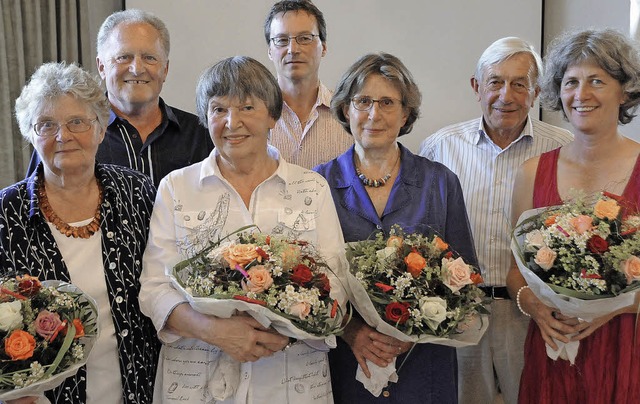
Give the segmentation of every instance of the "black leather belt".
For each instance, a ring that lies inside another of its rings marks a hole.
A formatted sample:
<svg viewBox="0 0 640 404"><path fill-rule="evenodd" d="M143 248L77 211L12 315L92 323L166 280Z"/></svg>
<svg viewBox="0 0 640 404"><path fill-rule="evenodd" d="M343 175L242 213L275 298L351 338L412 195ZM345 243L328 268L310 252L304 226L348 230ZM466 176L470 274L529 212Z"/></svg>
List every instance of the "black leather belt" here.
<svg viewBox="0 0 640 404"><path fill-rule="evenodd" d="M480 286L479 288L484 292L486 296L496 300L505 299L510 299L510 295L509 295L507 287L503 286Z"/></svg>

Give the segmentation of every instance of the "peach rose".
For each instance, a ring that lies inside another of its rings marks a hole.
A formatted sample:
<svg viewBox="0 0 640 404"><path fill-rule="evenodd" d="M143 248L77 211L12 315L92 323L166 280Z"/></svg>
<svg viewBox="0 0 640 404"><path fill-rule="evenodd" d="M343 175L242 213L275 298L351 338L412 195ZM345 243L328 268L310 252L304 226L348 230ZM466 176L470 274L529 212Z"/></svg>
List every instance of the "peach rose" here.
<svg viewBox="0 0 640 404"><path fill-rule="evenodd" d="M399 236L390 236L387 241L386 244L387 247L393 247L398 248L402 246L403 244L403 238Z"/></svg>
<svg viewBox="0 0 640 404"><path fill-rule="evenodd" d="M258 255L255 244L230 244L223 252L223 257L229 264L231 268L235 268L236 265L244 266L256 259Z"/></svg>
<svg viewBox="0 0 640 404"><path fill-rule="evenodd" d="M534 259L535 263L545 270L551 269L553 265L557 255L557 253L550 248L545 246L538 250Z"/></svg>
<svg viewBox="0 0 640 404"><path fill-rule="evenodd" d="M640 280L640 259L636 256L632 256L621 263L621 269L624 273L627 279L627 283L630 284L634 281Z"/></svg>
<svg viewBox="0 0 640 404"><path fill-rule="evenodd" d="M612 220L616 219L620 211L620 207L615 199L609 199L607 200L598 200L594 207L594 212L595 216L601 219L607 219Z"/></svg>
<svg viewBox="0 0 640 404"><path fill-rule="evenodd" d="M589 216L584 215L580 215L569 220L571 225L576 231L578 234L582 234L592 229L593 227L593 219Z"/></svg>
<svg viewBox="0 0 640 404"><path fill-rule="evenodd" d="M292 304L289 308L289 314L296 316L303 320L310 314L311 308L310 304L306 302L297 302Z"/></svg>
<svg viewBox="0 0 640 404"><path fill-rule="evenodd" d="M426 261L417 251L412 251L406 256L404 260L407 266L407 271L411 274L414 279L419 277L422 271L426 265Z"/></svg>
<svg viewBox="0 0 640 404"><path fill-rule="evenodd" d="M459 291L463 286L474 283L471 278L471 269L464 261L461 257L455 259L443 258L442 261L443 270L442 275L444 284L455 293Z"/></svg>
<svg viewBox="0 0 640 404"><path fill-rule="evenodd" d="M14 361L27 359L32 357L33 355L36 344L34 337L26 331L20 330L14 330L5 341L5 351Z"/></svg>
<svg viewBox="0 0 640 404"><path fill-rule="evenodd" d="M436 249L440 251L444 251L448 249L449 247L448 243L447 243L439 237L437 235L432 242Z"/></svg>
<svg viewBox="0 0 640 404"><path fill-rule="evenodd" d="M251 292L260 293L268 289L273 284L273 280L269 271L265 266L261 265L257 265L250 268L247 272L248 276L248 280L243 280L242 284L243 290Z"/></svg>

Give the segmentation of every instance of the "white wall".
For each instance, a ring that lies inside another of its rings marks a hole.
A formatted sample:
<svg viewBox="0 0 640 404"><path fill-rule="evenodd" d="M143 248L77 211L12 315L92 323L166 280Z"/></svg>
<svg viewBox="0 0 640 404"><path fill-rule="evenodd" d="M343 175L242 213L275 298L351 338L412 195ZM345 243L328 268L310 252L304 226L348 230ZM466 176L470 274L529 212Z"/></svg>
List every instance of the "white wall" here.
<svg viewBox="0 0 640 404"><path fill-rule="evenodd" d="M529 41L540 50L542 11L542 0L425 1L421 0L390 1L386 0L315 0L316 5L324 12L328 33L328 52L321 67L320 78L332 89L341 75L357 58L368 52L385 51L400 57L414 75L423 94L422 117L417 122L412 133L402 137L401 141L415 152L424 138L443 126L480 116L480 109L468 82L479 56L492 41L505 36L519 36ZM140 8L153 12L166 22L171 34L170 72L162 94L169 104L194 112L195 85L200 74L206 67L225 57L236 55L247 55L258 59L273 71L273 67L267 56L267 49L262 30L263 21L274 0L190 0L186 1L164 0L126 0L127 8Z"/></svg>
<svg viewBox="0 0 640 404"><path fill-rule="evenodd" d="M544 23L544 47L555 37L566 30L576 30L592 28L614 28L628 35L630 34L630 0L549 0L545 2ZM640 116L629 124L620 127L620 131L625 135L640 142ZM543 120L552 124L564 127L571 130L571 125L564 120L560 112L543 111Z"/></svg>

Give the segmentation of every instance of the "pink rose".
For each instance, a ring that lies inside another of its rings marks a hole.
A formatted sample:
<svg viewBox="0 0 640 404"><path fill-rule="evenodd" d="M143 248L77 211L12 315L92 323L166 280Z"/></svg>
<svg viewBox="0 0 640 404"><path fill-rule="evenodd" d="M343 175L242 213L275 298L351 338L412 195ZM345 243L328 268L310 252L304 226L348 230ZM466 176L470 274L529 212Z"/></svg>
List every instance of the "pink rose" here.
<svg viewBox="0 0 640 404"><path fill-rule="evenodd" d="M266 290L273 284L273 280L269 271L265 266L261 265L257 265L250 268L247 272L248 276L248 280L242 282L242 286L245 291L260 293Z"/></svg>
<svg viewBox="0 0 640 404"><path fill-rule="evenodd" d="M640 259L636 256L632 256L621 263L621 267L622 271L626 276L628 285L635 281L640 281Z"/></svg>
<svg viewBox="0 0 640 404"><path fill-rule="evenodd" d="M49 339L58 329L62 322L58 314L50 312L46 310L41 310L35 320L35 330L37 334L46 339Z"/></svg>
<svg viewBox="0 0 640 404"><path fill-rule="evenodd" d="M310 304L306 302L296 302L289 307L289 314L296 316L303 320L310 314L311 308Z"/></svg>
<svg viewBox="0 0 640 404"><path fill-rule="evenodd" d="M466 285L473 284L471 277L471 268L465 263L463 259L459 257L454 260L449 258L442 258L443 272L443 281L445 285L451 289L454 293L458 291Z"/></svg>
<svg viewBox="0 0 640 404"><path fill-rule="evenodd" d="M551 269L558 254L550 248L545 246L538 250L534 259L534 262L539 265L542 269L547 270Z"/></svg>
<svg viewBox="0 0 640 404"><path fill-rule="evenodd" d="M584 215L580 215L571 219L570 218L570 223L578 234L582 234L592 229L593 227L593 219L589 216Z"/></svg>

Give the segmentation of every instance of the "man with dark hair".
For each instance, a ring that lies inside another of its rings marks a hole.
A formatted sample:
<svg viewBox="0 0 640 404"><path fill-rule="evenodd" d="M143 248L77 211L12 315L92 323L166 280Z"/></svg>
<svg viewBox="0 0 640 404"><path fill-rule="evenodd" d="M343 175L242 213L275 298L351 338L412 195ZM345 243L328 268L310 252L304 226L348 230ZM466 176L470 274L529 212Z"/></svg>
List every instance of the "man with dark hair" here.
<svg viewBox="0 0 640 404"><path fill-rule="evenodd" d="M96 157L97 162L126 166L147 174L156 186L168 172L202 161L214 148L207 129L201 125L195 115L167 105L159 95L168 73L170 42L169 33L164 23L156 16L146 11L130 9L113 13L103 23L97 36L97 69L106 86L108 99L111 104L111 114L104 140L100 145ZM37 165L38 157L35 151L28 172L32 172Z"/></svg>
<svg viewBox="0 0 640 404"><path fill-rule="evenodd" d="M265 21L264 28L265 38L269 47L268 54L274 64L278 81L284 100L282 117L278 121L272 132L270 141L287 161L308 168L312 168L321 163L326 162L340 155L353 143L353 139L331 115L330 109L331 93L319 80L319 69L321 60L327 52L326 35L326 24L322 12L309 0L283 0L273 5Z"/></svg>

